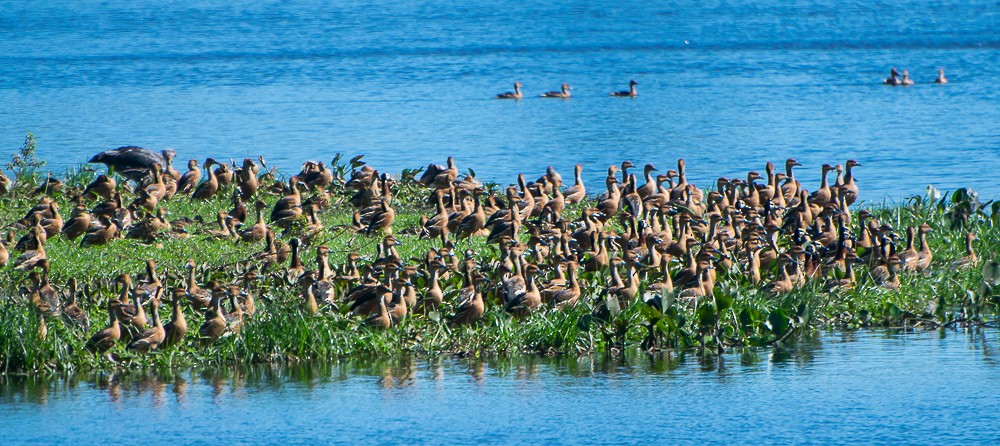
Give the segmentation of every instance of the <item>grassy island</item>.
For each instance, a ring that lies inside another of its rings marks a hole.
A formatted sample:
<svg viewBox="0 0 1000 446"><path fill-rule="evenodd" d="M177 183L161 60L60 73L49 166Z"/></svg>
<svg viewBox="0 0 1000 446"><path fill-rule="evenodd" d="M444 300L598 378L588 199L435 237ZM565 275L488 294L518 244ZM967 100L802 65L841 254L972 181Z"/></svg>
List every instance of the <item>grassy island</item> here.
<svg viewBox="0 0 1000 446"><path fill-rule="evenodd" d="M824 167L822 183L802 174L820 166L803 166L797 181L789 159L786 171L721 180L709 187L687 183L683 164L654 178L652 167L631 174L631 163L611 167L606 184L585 184L586 191L553 171L522 177L514 186L479 182L472 170L460 171L452 162L389 174L377 171L378 160L335 156L329 164L311 161L293 175L268 168L263 159L228 162L191 160L189 172L173 170L171 151L157 167L79 168L58 175L43 170L30 135L0 177L0 222L3 238L0 265L0 372L19 373L218 364L291 362L346 357L400 355L618 354L625 349L693 351L702 354L773 345L804 331L882 326L934 329L991 324L1000 298L998 206L965 189L909 198L897 204L864 202L849 170L858 163ZM186 320L187 332L158 332L157 325L177 327L178 313ZM100 337L111 325L118 325L118 336Z"/></svg>

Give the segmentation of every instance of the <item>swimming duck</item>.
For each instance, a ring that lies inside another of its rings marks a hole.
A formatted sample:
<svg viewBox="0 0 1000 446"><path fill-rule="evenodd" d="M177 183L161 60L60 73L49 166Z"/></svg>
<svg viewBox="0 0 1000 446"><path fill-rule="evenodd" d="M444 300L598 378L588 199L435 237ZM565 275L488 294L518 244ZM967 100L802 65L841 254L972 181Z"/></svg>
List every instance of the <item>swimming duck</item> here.
<svg viewBox="0 0 1000 446"><path fill-rule="evenodd" d="M634 80L630 80L629 85L629 90L625 91L621 91L613 92L610 95L614 97L635 97L638 95L635 87L639 84Z"/></svg>
<svg viewBox="0 0 1000 446"><path fill-rule="evenodd" d="M938 71L938 75L934 82L934 83L939 84L947 84L948 80L945 76L943 68L939 68Z"/></svg>
<svg viewBox="0 0 1000 446"><path fill-rule="evenodd" d="M560 91L552 91L540 94L540 97L551 98L560 98L565 99L570 98L571 94L570 92L572 89L568 84L562 83Z"/></svg>
<svg viewBox="0 0 1000 446"><path fill-rule="evenodd" d="M909 86L914 85L914 81L910 78L907 70L903 70L902 74L902 78L899 81L899 85L905 86Z"/></svg>
<svg viewBox="0 0 1000 446"><path fill-rule="evenodd" d="M514 82L514 92L506 92L498 94L494 97L497 99L520 99L523 97L522 93L520 89L523 85L519 82Z"/></svg>
<svg viewBox="0 0 1000 446"><path fill-rule="evenodd" d="M883 79L883 84L887 85L894 86L900 85L899 74L895 67L891 67L890 76L884 80Z"/></svg>

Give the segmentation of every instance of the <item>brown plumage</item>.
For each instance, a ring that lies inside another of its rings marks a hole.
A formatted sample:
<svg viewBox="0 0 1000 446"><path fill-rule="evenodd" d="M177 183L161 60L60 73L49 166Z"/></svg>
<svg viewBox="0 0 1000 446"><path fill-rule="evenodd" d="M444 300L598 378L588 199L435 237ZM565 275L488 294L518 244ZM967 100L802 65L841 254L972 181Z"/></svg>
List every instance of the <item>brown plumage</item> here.
<svg viewBox="0 0 1000 446"><path fill-rule="evenodd" d="M166 333L159 316L160 296L162 292L162 287L158 287L155 291L151 300L150 298L150 310L152 314L153 326L133 338L126 348L137 353L145 354L152 350L157 349L165 339Z"/></svg>
<svg viewBox="0 0 1000 446"><path fill-rule="evenodd" d="M85 344L85 348L90 352L103 354L113 347L116 342L121 338L121 331L116 311L117 303L113 301L109 301L107 305L108 316L110 320L107 328L103 329L91 336Z"/></svg>
<svg viewBox="0 0 1000 446"><path fill-rule="evenodd" d="M207 158L203 165L204 172L206 176L206 180L196 187L191 195L193 199L202 200L209 200L220 190L220 184L219 180L211 169L211 165L218 164L213 158Z"/></svg>

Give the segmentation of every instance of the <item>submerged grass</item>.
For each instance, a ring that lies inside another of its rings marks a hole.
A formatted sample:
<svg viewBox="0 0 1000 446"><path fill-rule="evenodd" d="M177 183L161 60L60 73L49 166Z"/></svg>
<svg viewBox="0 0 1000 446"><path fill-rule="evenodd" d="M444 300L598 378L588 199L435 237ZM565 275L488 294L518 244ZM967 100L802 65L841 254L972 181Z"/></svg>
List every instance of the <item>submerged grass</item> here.
<svg viewBox="0 0 1000 446"><path fill-rule="evenodd" d="M720 271L715 294L694 305L674 299L672 295L656 296L656 306L637 300L612 317L603 313L602 294L609 272L583 273L584 292L580 304L566 311L542 310L520 319L507 314L497 300L495 283L486 286L487 312L474 326L450 327L447 321L462 281L454 274L443 283L446 305L439 312L412 316L388 330L373 329L335 309L313 317L302 311L300 287L289 284L277 274L268 274L250 289L258 301L258 315L245 321L242 331L201 347L196 335L203 316L184 308L191 329L182 344L142 356L127 351L120 345L113 348L115 363L84 350L85 340L107 323L103 303L116 295L111 281L120 273L142 274L145 259L156 259L169 287L183 285L184 262L192 258L199 265L198 278L201 284L210 279L233 281L241 264L253 258L264 246L214 240L203 235L219 209L229 209L227 190L208 202L179 197L161 204L173 218L198 216L207 223L193 226L189 239L161 238L150 244L120 238L100 247L84 247L58 236L45 245L53 266L51 281L59 288L72 276L88 287L83 303L92 324L87 331L67 325L61 318L47 318L45 338L40 335L38 315L19 293L28 275L8 267L0 268L0 371L7 373L70 371L110 368L171 368L198 365L294 362L349 357L381 357L397 355L455 355L479 357L527 353L547 355L613 353L628 349L695 349L701 352L772 345L798 333L821 328L855 328L877 326L953 327L962 324L989 324L1000 303L993 270L1000 242L997 214L963 190L941 199L920 196L900 204L866 205L875 218L899 228L926 223L937 229L928 236L935 258L929 274L903 273L901 291L889 291L874 285L865 266L857 267L858 287L827 292L820 280L814 280L788 294L772 294L762 285L753 285L740 270ZM328 245L335 264L351 251L372 260L379 238L347 231L353 210L347 201L350 192L340 189L333 196L333 202L320 216L325 228L302 254L306 268L315 268L315 246ZM439 242L399 233L419 225L419 216L433 214L422 189L404 181L396 193L397 227L400 255L414 263ZM0 198L0 221L9 229L10 223L24 216L36 199L23 191ZM495 271L499 251L480 238L458 242L458 250L474 249L484 271ZM982 267L955 270L947 265L963 255L966 232L976 231ZM95 174L77 168L67 180L67 189L82 188ZM53 193L63 210L69 209L69 193ZM262 192L259 197L271 206L279 196ZM567 209L567 218L576 218L582 205ZM301 234L301 229L292 229L282 240ZM764 274L774 278L776 266ZM166 305L160 315L169 320ZM641 296L649 283L640 283Z"/></svg>

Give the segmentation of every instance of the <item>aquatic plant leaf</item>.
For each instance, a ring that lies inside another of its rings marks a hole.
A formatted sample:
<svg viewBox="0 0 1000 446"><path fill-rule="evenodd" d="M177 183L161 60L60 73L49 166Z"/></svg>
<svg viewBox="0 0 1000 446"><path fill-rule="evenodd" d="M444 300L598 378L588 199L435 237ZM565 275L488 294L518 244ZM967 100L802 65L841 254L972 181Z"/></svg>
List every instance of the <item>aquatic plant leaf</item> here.
<svg viewBox="0 0 1000 446"><path fill-rule="evenodd" d="M722 292L716 292L714 296L717 308L720 313L732 307L734 299L732 295Z"/></svg>
<svg viewBox="0 0 1000 446"><path fill-rule="evenodd" d="M592 316L591 314L584 314L578 319L577 324L577 328L582 331L589 331L591 326Z"/></svg>
<svg viewBox="0 0 1000 446"><path fill-rule="evenodd" d="M770 311L766 325L771 332L776 335L779 336L783 335L790 327L790 321L787 315L781 308Z"/></svg>
<svg viewBox="0 0 1000 446"><path fill-rule="evenodd" d="M363 155L358 155L354 157L349 161L349 165L353 168L356 168L364 165L366 163L360 160L365 156Z"/></svg>

